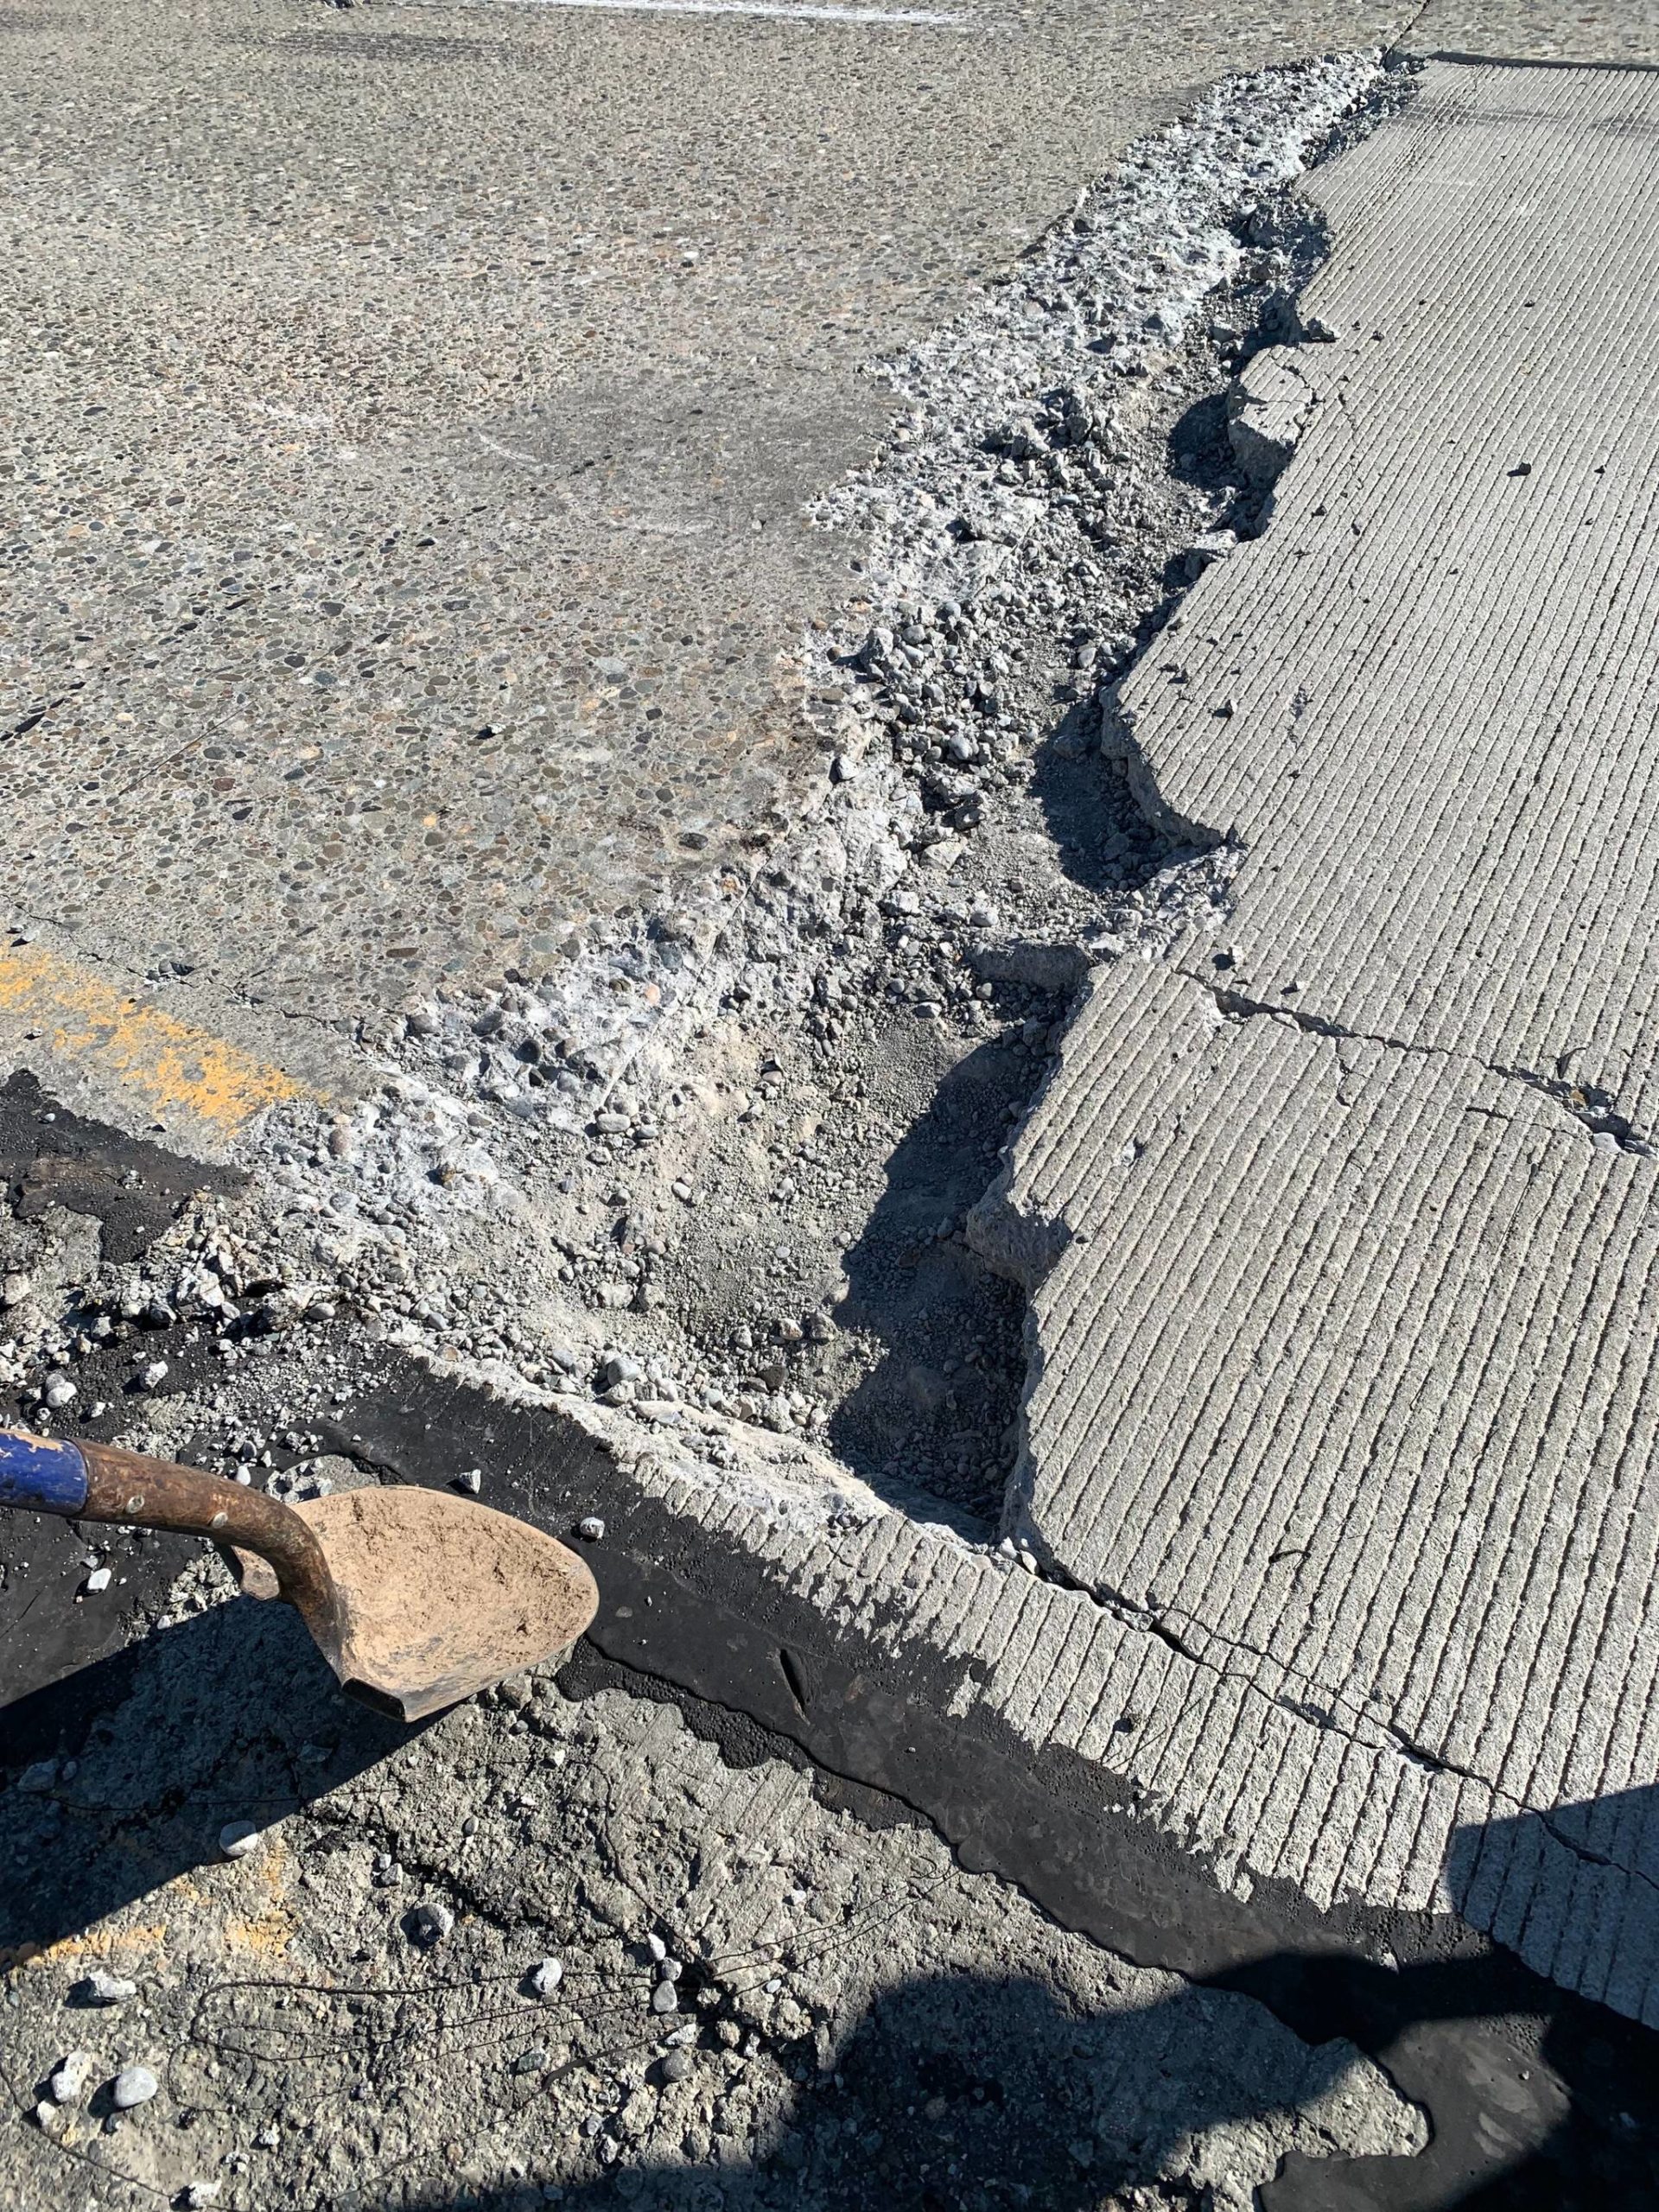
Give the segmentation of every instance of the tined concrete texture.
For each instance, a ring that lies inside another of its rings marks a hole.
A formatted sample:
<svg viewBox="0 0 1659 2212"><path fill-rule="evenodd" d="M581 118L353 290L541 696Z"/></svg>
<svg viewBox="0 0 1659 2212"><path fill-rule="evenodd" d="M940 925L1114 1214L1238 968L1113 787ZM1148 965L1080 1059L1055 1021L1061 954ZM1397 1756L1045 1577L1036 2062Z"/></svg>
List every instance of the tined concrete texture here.
<svg viewBox="0 0 1659 2212"><path fill-rule="evenodd" d="M1405 2156L1422 2147L1422 2117L1350 2043L1306 2043L1252 1999L1135 1967L1057 1927L1005 1883L965 1871L925 1825L866 1826L798 1770L768 1758L734 1768L670 1707L594 1685L579 1703L535 1677L411 1735L341 1701L291 1615L234 1602L194 1569L142 1661L121 1726L98 1731L76 1766L3 1802L10 1980L3 2065L12 2094L40 2122L9 2132L9 2201L30 2207L231 2203L353 2206L634 2202L681 2208L1048 2204L1151 2208L1203 2202L1241 2212L1284 2157ZM156 2093L120 2113L117 2082L138 2067Z"/></svg>
<svg viewBox="0 0 1659 2212"><path fill-rule="evenodd" d="M1239 421L1246 463L1299 419L1265 534L1210 569L1122 686L1111 721L1147 803L1236 847L1233 912L1215 934L1188 933L1166 965L1122 960L1100 973L980 1237L1033 1284L1035 1370L1019 1479L1019 1530L1043 1558L1122 1615L1160 1627L1205 1670L1256 1687L1315 1732L1372 1747L1356 1786L1375 1856L1343 1877L1377 1903L1401 1900L1431 1862L1459 1910L1565 1985L1659 2020L1659 1659L1656 1176L1655 719L1659 700L1656 518L1659 76L1431 65L1414 105L1312 181L1335 244L1302 308L1316 341L1252 364ZM1292 1871L1271 1821L1243 1849L1257 1872ZM1452 1839L1477 1799L1501 1822L1478 1850Z"/></svg>

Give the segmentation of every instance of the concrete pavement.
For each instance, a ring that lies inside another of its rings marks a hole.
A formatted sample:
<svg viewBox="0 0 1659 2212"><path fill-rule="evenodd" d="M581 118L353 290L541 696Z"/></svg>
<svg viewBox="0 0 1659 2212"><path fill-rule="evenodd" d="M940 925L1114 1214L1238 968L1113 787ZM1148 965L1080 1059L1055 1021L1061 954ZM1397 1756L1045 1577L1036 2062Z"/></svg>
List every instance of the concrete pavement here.
<svg viewBox="0 0 1659 2212"><path fill-rule="evenodd" d="M605 1524L596 1643L638 1675L754 1718L822 1767L890 1792L1101 1943L1190 1975L1241 1972L1256 1953L1325 1963L1341 1985L1308 2016L1356 2036L1432 2111L1421 2155L1279 2200L1430 2205L1579 2125L1535 2019L1558 2005L1573 2044L1601 2017L1477 1948L1483 1930L1570 1992L1653 2018L1645 1465L1648 78L1440 66L1314 186L1335 232L1294 350L1274 289L1284 213L1252 201L1262 257L1200 336L1160 306L1121 390L992 426L994 493L1030 535L967 535L1072 613L1048 547L1103 550L1065 573L1154 606L1172 545L1179 583L1198 578L1135 664L1114 725L1154 820L1226 844L1219 872L1136 836L1066 842L1067 806L1112 825L1122 764L1086 759L1081 682L1041 658L1001 673L1034 741L1043 701L1066 710L1029 797L989 716L975 779L924 766L871 995L910 1003L959 1056L993 1023L961 943L1025 991L1013 1034L1051 1049L1054 982L1115 946L1067 1033L1004 1182L963 1238L951 1209L880 1262L938 1288L962 1338L905 1384L946 1414L986 1364L967 1243L1020 1279L1032 1297L1030 1391L1007 1539L900 1481L860 1482L824 1447L787 1286L761 1284L765 1331L707 1287L720 1266L779 1277L777 1231L880 1162L853 1027L858 906L779 967L772 1022L723 1003L683 1089L607 1091L561 1132L523 1137L475 1035L518 1051L525 1001L457 999L406 1067L453 1086L442 1147L378 1190L429 1090L350 1049L393 999L447 971L454 983L555 963L608 901L662 916L747 836L779 835L819 662L799 652L836 607L845 542L779 518L859 453L874 423L849 367L938 311L906 230L874 288L833 322L846 208L823 187L775 41L872 32L904 54L858 81L835 155L946 240L948 270L989 252L987 205L1033 211L1122 111L1085 111L1052 24L969 25L935 133L925 40L962 26L619 21L575 11L214 23L100 66L161 88L139 191L114 173L102 230L62 255L64 299L95 283L109 343L89 403L39 302L37 475L87 448L66 410L91 404L134 512L200 462L189 550L227 595L218 615L165 537L79 506L48 548L75 589L50 604L30 572L37 662L10 753L19 763L10 1055L126 1127L243 1130L287 1083L343 1110L332 1129L303 1097L252 1141L246 1216L269 1245L188 1210L119 1283L33 1166L15 1377L115 1376L136 1326L167 1328L176 1372L156 1401L99 1401L122 1433L222 1460L238 1424L303 1454L327 1440L387 1479L488 1465L492 1499L566 1532L599 1504ZM547 99L576 40L559 184L630 201L554 308L530 275ZM849 685L884 685L874 741L900 760L944 720L952 650L912 607ZM734 1179L702 1237L663 1233L701 1203L700 1118L755 1156L785 1067L762 1045L814 1038L802 1128ZM118 281L122 225L145 196L181 276L158 340L201 332L199 368L130 374L154 289ZM1209 457L1227 446L1208 345L1253 355L1232 412L1300 435L1266 515ZM710 182L709 241L686 225L680 154L657 143L671 111ZM435 262L410 249L398 156L419 154ZM995 944L1021 877L1059 944ZM609 92L663 80L649 162ZM525 217L510 247L480 235L513 158ZM906 1039L900 1120L952 1074ZM1011 166L980 124L1029 66ZM261 1335L245 1292L274 1281L306 1328ZM386 1349L402 1324L437 1331L435 1382ZM299 169L256 168L305 103ZM1408 42L1498 35L1431 9ZM189 57L205 89L181 133L168 89ZM58 219L86 212L67 141L55 170ZM275 231L268 282L238 288L257 226ZM1069 670L1109 666L1115 649L1067 630ZM391 1261L363 1257L340 1224L385 1226ZM1544 54L1554 29L1512 11L1500 28ZM1593 29L1619 58L1641 58L1640 23ZM855 752L830 787L887 789ZM793 254L760 221L769 194L788 207ZM1601 397L1623 395L1619 439L1592 437Z"/></svg>
<svg viewBox="0 0 1659 2212"><path fill-rule="evenodd" d="M16 484L3 728L14 814L4 879L10 919L57 923L133 980L178 973L310 1023L363 1018L446 976L479 986L556 966L592 917L665 903L775 834L817 746L804 717L801 638L848 594L848 551L804 526L800 510L880 442L891 401L866 368L952 311L961 289L1011 261L1131 139L1223 71L1387 40L1405 11L1343 0L1204 17L1008 16L971 7L959 25L424 6L334 13L294 0L239 13L172 0L73 17L18 16L5 41L16 238L3 273Z"/></svg>

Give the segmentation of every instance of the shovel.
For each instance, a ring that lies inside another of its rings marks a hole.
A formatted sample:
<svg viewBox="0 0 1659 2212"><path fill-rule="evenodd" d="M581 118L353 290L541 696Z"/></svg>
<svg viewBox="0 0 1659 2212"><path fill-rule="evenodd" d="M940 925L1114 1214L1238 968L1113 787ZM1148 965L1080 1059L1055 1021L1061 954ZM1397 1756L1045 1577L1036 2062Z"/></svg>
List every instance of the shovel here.
<svg viewBox="0 0 1659 2212"><path fill-rule="evenodd" d="M407 1722L420 1719L569 1648L597 1611L598 1592L586 1562L555 1539L511 1516L448 1494L416 1487L364 1488L289 1506L224 1478L112 1447L0 1430L0 1505L84 1520L184 1531L211 1539L224 1550L245 1593L291 1603L347 1693Z"/></svg>

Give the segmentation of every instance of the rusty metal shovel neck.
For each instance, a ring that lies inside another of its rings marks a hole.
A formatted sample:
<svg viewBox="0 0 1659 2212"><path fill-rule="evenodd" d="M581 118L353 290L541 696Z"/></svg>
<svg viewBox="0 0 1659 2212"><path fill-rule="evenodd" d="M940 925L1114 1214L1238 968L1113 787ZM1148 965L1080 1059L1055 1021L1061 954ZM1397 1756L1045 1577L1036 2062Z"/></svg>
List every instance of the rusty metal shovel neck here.
<svg viewBox="0 0 1659 2212"><path fill-rule="evenodd" d="M565 1651L591 1624L599 1596L587 1564L556 1540L517 1519L449 1494L411 1487L366 1488L291 1506L214 1475L107 1446L0 1432L0 1503L96 1521L173 1529L208 1537L223 1549L249 1596L283 1599L296 1608L343 1687L358 1699L410 1722Z"/></svg>

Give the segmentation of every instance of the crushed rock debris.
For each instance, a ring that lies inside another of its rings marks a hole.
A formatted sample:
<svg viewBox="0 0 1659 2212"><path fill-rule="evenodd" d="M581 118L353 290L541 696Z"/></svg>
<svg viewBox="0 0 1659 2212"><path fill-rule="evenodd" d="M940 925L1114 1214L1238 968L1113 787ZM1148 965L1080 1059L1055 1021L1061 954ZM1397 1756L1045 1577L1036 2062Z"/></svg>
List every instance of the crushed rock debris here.
<svg viewBox="0 0 1659 2212"><path fill-rule="evenodd" d="M1023 1300L969 1249L963 1229L1039 1087L1091 962L1156 956L1178 931L1224 926L1230 855L1162 843L1136 807L1112 743L1111 683L1149 640L1177 632L1191 562L1259 527L1272 492L1258 464L1268 434L1226 387L1302 338L1294 299L1323 251L1317 226L1287 188L1307 162L1408 96L1408 74L1354 55L1225 82L1171 129L1141 143L1002 282L908 358L882 367L903 401L884 455L823 501L818 523L855 547L856 597L808 654L828 768L807 817L742 880L726 871L699 910L651 916L546 976L415 1007L362 1039L386 1071L380 1090L346 1116L281 1109L248 1147L249 1193L199 1200L137 1265L102 1268L55 1221L10 1225L0 1374L37 1426L71 1417L78 1367L122 1350L146 1397L150 1439L188 1437L197 1459L287 1496L321 1495L314 1423L346 1399L381 1342L517 1392L595 1399L720 1464L721 1440L702 1415L823 1446L890 1496L929 1494L997 1534L1024 1390ZM323 1341L304 1399L265 1387L294 1335Z"/></svg>

